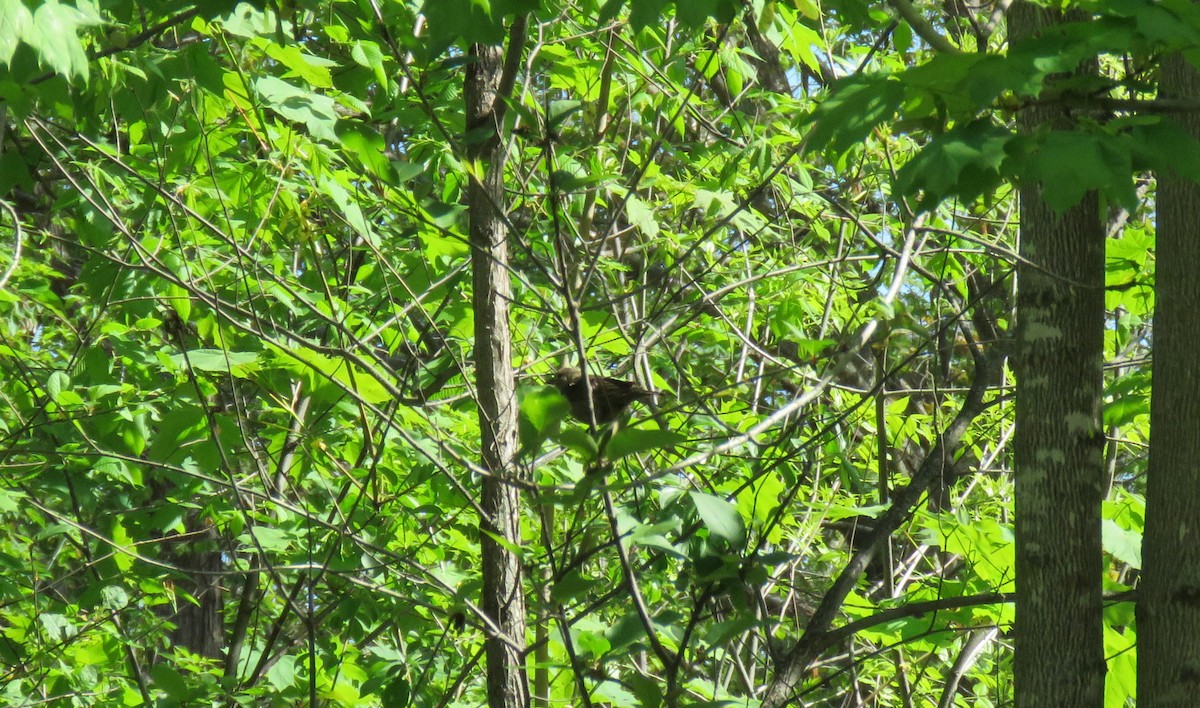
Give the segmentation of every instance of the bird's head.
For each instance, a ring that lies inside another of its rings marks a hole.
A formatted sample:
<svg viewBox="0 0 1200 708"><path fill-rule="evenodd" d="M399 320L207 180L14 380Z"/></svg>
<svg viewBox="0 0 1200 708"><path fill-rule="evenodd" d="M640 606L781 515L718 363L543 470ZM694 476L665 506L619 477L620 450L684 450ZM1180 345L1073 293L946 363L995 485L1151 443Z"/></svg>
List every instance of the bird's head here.
<svg viewBox="0 0 1200 708"><path fill-rule="evenodd" d="M563 366L552 376L550 384L561 389L561 388L574 385L581 382L583 378L582 372L578 368L567 366Z"/></svg>

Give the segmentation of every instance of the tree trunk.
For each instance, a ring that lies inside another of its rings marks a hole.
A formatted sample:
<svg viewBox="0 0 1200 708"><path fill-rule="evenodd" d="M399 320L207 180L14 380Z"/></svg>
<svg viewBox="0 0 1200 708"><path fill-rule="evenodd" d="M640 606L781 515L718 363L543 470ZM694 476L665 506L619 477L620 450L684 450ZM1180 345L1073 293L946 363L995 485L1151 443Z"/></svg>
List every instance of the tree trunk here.
<svg viewBox="0 0 1200 708"><path fill-rule="evenodd" d="M471 164L480 166L482 172L471 179L467 193L470 222L474 292L476 384L482 447L482 465L491 473L483 479L480 520L483 585L482 606L492 626L485 628L488 698L491 707L524 708L529 704L529 691L524 665L526 623L521 558L509 549L521 545L518 489L512 482L517 445L517 416L508 303L511 299L506 231L500 210L504 202L503 177L506 154L500 137L503 103L500 93L504 66L501 47L474 45L470 53L465 84L467 157Z"/></svg>
<svg viewBox="0 0 1200 708"><path fill-rule="evenodd" d="M193 512L184 520L186 532L163 539L163 561L179 569L170 580L181 593L173 606L162 606L160 615L170 620L174 627L170 634L171 643L206 658L213 659L220 658L225 650L223 571L226 567L223 561L220 535L208 520L198 518ZM181 596L184 592L196 601ZM157 492L158 497L165 496L164 492Z"/></svg>
<svg viewBox="0 0 1200 708"><path fill-rule="evenodd" d="M179 585L200 604L180 598L177 603L178 609L172 618L175 628L171 634L172 644L184 647L200 656L215 659L221 657L224 650L224 627L223 620L224 594L221 585L223 565L220 550L189 550L175 556L174 560L182 569L193 573L189 580Z"/></svg>
<svg viewBox="0 0 1200 708"><path fill-rule="evenodd" d="M1137 608L1138 646L1138 698L1140 706L1193 706L1200 694L1200 522L1200 468L1200 396L1200 361L1196 353L1200 348L1200 280L1194 272L1200 260L1200 185L1172 175L1159 175L1157 197L1156 296L1153 322L1151 432L1142 575ZM1200 98L1200 74L1178 53L1164 60L1160 87L1164 98ZM1193 138L1200 139L1200 115L1185 112L1176 117Z"/></svg>
<svg viewBox="0 0 1200 708"><path fill-rule="evenodd" d="M1104 232L1097 195L1089 193L1080 204L1058 215L1041 199L1041 185L1031 181L1020 185L1020 256L1017 293L1016 430L1014 442L1016 561L1016 646L1014 680L1017 707L1103 706L1105 665L1102 628L1102 581L1101 506L1105 485L1101 415L1104 310ZM1029 37L1065 18L1060 14L1018 1L1008 15L1010 42ZM1064 109L1050 103L1025 107L1018 120L1022 131L1029 134L1046 127L1069 129L1074 123ZM1095 72L1094 61L1080 71Z"/></svg>

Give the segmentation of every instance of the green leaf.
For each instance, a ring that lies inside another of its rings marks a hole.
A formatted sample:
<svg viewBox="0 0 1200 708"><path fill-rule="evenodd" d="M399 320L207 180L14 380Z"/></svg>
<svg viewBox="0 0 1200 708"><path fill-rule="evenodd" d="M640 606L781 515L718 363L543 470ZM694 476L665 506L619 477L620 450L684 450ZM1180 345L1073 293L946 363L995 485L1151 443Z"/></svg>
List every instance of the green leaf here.
<svg viewBox="0 0 1200 708"><path fill-rule="evenodd" d="M1022 179L1040 182L1043 197L1048 205L1060 213L1079 203L1087 192L1097 189L1123 204L1136 206L1136 196L1133 192L1131 176L1131 158L1126 145L1121 145L1117 139L1109 139L1099 134L1077 130L1058 130L1037 136L1033 145L1024 149L1033 153L1028 155Z"/></svg>
<svg viewBox="0 0 1200 708"><path fill-rule="evenodd" d="M328 177L323 177L320 181L323 190L332 198L339 208L342 217L362 236L372 245L377 245L379 240L374 228L366 218L357 200L352 197L345 187L335 179Z"/></svg>
<svg viewBox="0 0 1200 708"><path fill-rule="evenodd" d="M522 555L523 551L519 545L509 540L504 538L493 532L485 529L482 534L509 552L515 555Z"/></svg>
<svg viewBox="0 0 1200 708"><path fill-rule="evenodd" d="M653 25L658 25L661 17L669 0L630 0L629 22L634 29L639 31Z"/></svg>
<svg viewBox="0 0 1200 708"><path fill-rule="evenodd" d="M387 158L387 149L382 137L377 131L369 129L357 122L343 121L339 124L338 134L339 139L347 154L354 157L375 177L389 180L393 179L394 171L391 161ZM373 234L373 230L368 228L359 228L360 232L367 231ZM365 222L361 216L357 216Z"/></svg>
<svg viewBox="0 0 1200 708"><path fill-rule="evenodd" d="M577 633L575 638L580 650L586 655L594 657L599 657L608 653L611 648L611 642L603 635L593 631L582 630Z"/></svg>
<svg viewBox="0 0 1200 708"><path fill-rule="evenodd" d="M314 56L303 51L295 45L282 46L269 42L266 51L267 55L289 69L289 76L296 76L315 88L332 88L333 84L329 69L338 65L334 61Z"/></svg>
<svg viewBox="0 0 1200 708"><path fill-rule="evenodd" d="M997 67L989 64L1003 64L1006 59L992 55L976 53L938 54L927 61L897 74L896 79L912 89L935 96L938 103L957 102L962 104L949 110L968 110L991 101L1001 88L980 93L964 90L968 81L989 77L994 81Z"/></svg>
<svg viewBox="0 0 1200 708"><path fill-rule="evenodd" d="M728 23L734 18L740 7L740 3L730 0L675 0L676 16L684 27L701 28L712 18L719 23ZM642 0L635 0L634 5L635 11L640 5L647 4ZM657 19L653 19L647 24L657 22Z"/></svg>
<svg viewBox="0 0 1200 708"><path fill-rule="evenodd" d="M133 540L126 529L122 516L115 516L111 530L111 539L114 545L121 549L129 549L129 553L119 549L114 555L114 561L118 569L123 572L127 572L132 569L135 559L132 552L133 548Z"/></svg>
<svg viewBox="0 0 1200 708"><path fill-rule="evenodd" d="M259 369L258 362L259 354L254 352L239 352L214 349L198 349L169 357L170 361L181 369L191 368L200 371L228 373L245 379Z"/></svg>
<svg viewBox="0 0 1200 708"><path fill-rule="evenodd" d="M101 589L101 602L104 607L111 610L121 610L128 606L130 601L128 593L124 588L118 585L108 585Z"/></svg>
<svg viewBox="0 0 1200 708"><path fill-rule="evenodd" d="M561 429L556 435L552 436L556 441L578 454L586 461L594 460L599 454L598 444L594 437L579 427L571 426Z"/></svg>
<svg viewBox="0 0 1200 708"><path fill-rule="evenodd" d="M336 132L337 115L333 99L296 87L274 76L263 76L254 81L254 87L269 108L284 118L305 125L312 136L333 143L338 143Z"/></svg>
<svg viewBox="0 0 1200 708"><path fill-rule="evenodd" d="M85 14L78 9L60 4L55 0L47 0L40 4L34 12L31 25L22 32L24 40L37 52L39 59L57 73L69 79L79 77L86 83L89 77L89 61L77 32L80 27L97 23L98 18ZM4 14L12 17L19 13L10 12Z"/></svg>
<svg viewBox="0 0 1200 708"><path fill-rule="evenodd" d="M570 411L570 405L562 395L555 387L547 385L536 389L523 389L518 392L519 405L521 414L537 433L546 433L557 423L563 420Z"/></svg>
<svg viewBox="0 0 1200 708"><path fill-rule="evenodd" d="M25 497L24 493L19 491L7 489L0 489L0 513L10 513L15 512L22 508L22 501Z"/></svg>
<svg viewBox="0 0 1200 708"><path fill-rule="evenodd" d="M630 223L638 227L646 238L655 238L659 233L659 225L653 210L644 202L635 196L631 196L627 198L626 213Z"/></svg>
<svg viewBox="0 0 1200 708"><path fill-rule="evenodd" d="M325 387L326 382L336 384L338 397L344 396L344 392L354 392L366 402L375 404L390 400L392 396L376 377L344 361L327 356L303 347L296 347L285 353L269 344L271 349L276 350L277 355L286 368L309 377L315 391Z"/></svg>
<svg viewBox="0 0 1200 708"><path fill-rule="evenodd" d="M21 0L0 0L0 64L8 64L11 60L19 43L30 30L33 23L33 16Z"/></svg>
<svg viewBox="0 0 1200 708"><path fill-rule="evenodd" d="M1170 172L1184 178L1200 181L1200 144L1171 117L1164 116L1147 123L1143 119L1129 128L1129 141L1135 167L1139 169Z"/></svg>
<svg viewBox="0 0 1200 708"><path fill-rule="evenodd" d="M1012 133L986 119L981 119L956 128L933 139L918 155L903 166L897 174L896 189L902 195L920 196L921 208L930 208L948 197L958 197L967 202L994 190L1002 181L1002 168L1007 158L1006 146L1015 138Z"/></svg>
<svg viewBox="0 0 1200 708"><path fill-rule="evenodd" d="M504 29L503 17L494 11L492 2L488 0L425 0L421 10L428 20L429 31L434 43L430 48L435 51L458 41L464 47L474 43L493 44L501 42L504 37Z"/></svg>
<svg viewBox="0 0 1200 708"><path fill-rule="evenodd" d="M1150 406L1148 398L1144 395L1124 395L1116 398L1104 406L1103 419L1105 427L1119 427L1133 422L1139 416L1150 414Z"/></svg>
<svg viewBox="0 0 1200 708"><path fill-rule="evenodd" d="M576 597L585 593L598 583L594 580L586 577L577 570L572 570L554 584L551 590L551 596L554 601L563 604L568 603Z"/></svg>
<svg viewBox="0 0 1200 708"><path fill-rule="evenodd" d="M663 448L681 444L688 440L687 436L667 430L656 429L622 428L611 439L606 449L606 455L613 460L650 450Z"/></svg>
<svg viewBox="0 0 1200 708"><path fill-rule="evenodd" d="M544 441L558 433L561 423L569 413L571 407L564 397L553 386L544 386L536 389L524 388L518 391L520 417L519 422L519 433L523 454L536 454L540 449Z"/></svg>
<svg viewBox="0 0 1200 708"><path fill-rule="evenodd" d="M638 701L638 705L647 708L659 708L663 703L663 681L640 673L630 673L625 680Z"/></svg>
<svg viewBox="0 0 1200 708"><path fill-rule="evenodd" d="M190 693L186 682L178 671L164 661L153 666L152 673L155 685L162 690L171 698L177 701L183 701L190 697Z"/></svg>
<svg viewBox="0 0 1200 708"><path fill-rule="evenodd" d="M879 124L893 117L905 95L904 86L892 76L858 76L842 80L835 84L828 97L819 104L808 119L814 124L808 136L807 148L811 153L828 146L835 154L840 154L863 142Z"/></svg>
<svg viewBox="0 0 1200 708"><path fill-rule="evenodd" d="M737 495L737 506L741 517L765 523L783 500L786 487L783 481L776 472L768 472L760 476Z"/></svg>
<svg viewBox="0 0 1200 708"><path fill-rule="evenodd" d="M52 401L59 402L63 393L70 390L71 385L70 378L65 372L59 371L54 371L48 376L46 384L46 390L49 397Z"/></svg>
<svg viewBox="0 0 1200 708"><path fill-rule="evenodd" d="M734 547L739 547L744 543L746 536L745 528L742 518L734 504L720 497L698 492L691 492L690 497L698 513L705 525L713 535L723 539Z"/></svg>
<svg viewBox="0 0 1200 708"><path fill-rule="evenodd" d="M1133 35L1133 24L1119 18L1102 17L1084 22L1065 23L1047 28L1036 36L1018 42L1009 48L1010 89L1021 96L1037 96L1046 87L1048 77L1058 74L1066 74L1076 69L1082 61L1105 51L1121 52L1128 48Z"/></svg>
<svg viewBox="0 0 1200 708"><path fill-rule="evenodd" d="M62 641L70 638L76 635L78 631L76 627L62 614L50 612L44 612L38 615L38 620L51 638L56 641Z"/></svg>
<svg viewBox="0 0 1200 708"><path fill-rule="evenodd" d="M790 31L784 37L779 49L789 53L810 70L817 72L821 71L821 63L814 51L814 47L819 51L825 49L826 44L820 33L799 21L794 20L790 23ZM816 4L810 0L801 0L797 4L797 8L807 16L809 12L816 13ZM785 9L781 8L781 14L786 13Z"/></svg>
<svg viewBox="0 0 1200 708"><path fill-rule="evenodd" d="M383 705L401 706L409 705L412 695L412 685L402 674L402 669L396 668L396 675L390 678L380 693Z"/></svg>
<svg viewBox="0 0 1200 708"><path fill-rule="evenodd" d="M1115 708L1131 705L1137 694L1137 670L1136 663L1137 653L1136 648L1137 636L1135 632L1128 631L1120 632L1110 626L1104 626L1104 652L1106 657L1107 669L1105 675L1105 706Z"/></svg>
<svg viewBox="0 0 1200 708"><path fill-rule="evenodd" d="M268 671L266 677L271 686L278 691L283 691L288 688L294 686L298 677L298 673L296 667L296 658L292 656L283 656L280 661L274 663Z"/></svg>
<svg viewBox="0 0 1200 708"><path fill-rule="evenodd" d="M467 255L470 251L469 243L461 237L453 235L443 235L438 232L430 231L421 234L421 241L424 246L425 257L431 262L436 262L441 259L455 260Z"/></svg>
<svg viewBox="0 0 1200 708"><path fill-rule="evenodd" d="M94 475L137 487L143 486L140 471L134 469L124 460L108 456L102 456L95 461L92 468Z"/></svg>
<svg viewBox="0 0 1200 708"><path fill-rule="evenodd" d="M1118 560L1136 569L1140 569L1142 565L1142 538L1141 534L1124 529L1111 519L1102 519L1102 537L1104 550Z"/></svg>
<svg viewBox="0 0 1200 708"><path fill-rule="evenodd" d="M388 79L387 70L384 63L385 57L378 44L374 42L362 40L358 40L353 43L351 51L351 58L361 66L371 69L376 80L382 85L388 85Z"/></svg>
<svg viewBox="0 0 1200 708"><path fill-rule="evenodd" d="M285 552L292 548L295 539L292 533L284 529L261 525L248 530L247 534L240 540L249 547L261 546L266 552Z"/></svg>
<svg viewBox="0 0 1200 708"><path fill-rule="evenodd" d="M687 557L669 539L666 534L671 533L677 534L681 525L678 518L651 524L641 523L638 519L625 511L619 515L621 532L628 534L630 544L649 548L657 548L680 560Z"/></svg>

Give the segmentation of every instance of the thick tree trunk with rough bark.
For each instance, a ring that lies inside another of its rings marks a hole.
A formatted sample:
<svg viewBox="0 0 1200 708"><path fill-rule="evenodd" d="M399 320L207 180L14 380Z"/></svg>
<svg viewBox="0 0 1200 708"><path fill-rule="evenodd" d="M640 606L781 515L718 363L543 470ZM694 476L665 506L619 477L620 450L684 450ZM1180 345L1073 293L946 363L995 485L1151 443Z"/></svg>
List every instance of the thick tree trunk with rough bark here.
<svg viewBox="0 0 1200 708"><path fill-rule="evenodd" d="M1200 263L1200 185L1165 173L1159 176L1157 195L1156 296L1154 317L1151 431L1142 574L1137 607L1138 637L1138 705L1160 708L1194 706L1200 693L1200 466L1200 280L1195 271ZM1163 98L1200 99L1200 74L1179 53L1165 59L1160 87ZM1176 117L1193 138L1200 139L1200 115L1187 112Z"/></svg>
<svg viewBox="0 0 1200 708"><path fill-rule="evenodd" d="M1017 297L1016 426L1015 440L1016 612L1015 696L1018 708L1103 706L1105 665L1102 628L1102 582L1101 505L1105 484L1101 411L1104 313L1104 231L1098 199L1093 192L1064 214L1056 214L1041 198L1041 185L1031 181L1020 186L1020 256ZM1014 3L1009 16L1010 42L1029 37L1064 19L1061 15L1024 2ZM1048 128L1070 129L1073 120L1064 108L1050 103L1028 105L1019 116L1020 129L1027 134ZM1094 71L1094 63L1080 71Z"/></svg>
<svg viewBox="0 0 1200 708"><path fill-rule="evenodd" d="M167 560L190 575L186 580L177 581L177 585L194 598L198 604L182 599L177 602L177 610L171 619L175 626L171 634L172 643L207 658L219 658L225 649L223 615L224 597L221 572L224 568L220 548L215 546L219 536L211 526L190 519L188 536L169 540Z"/></svg>
<svg viewBox="0 0 1200 708"><path fill-rule="evenodd" d="M512 295L508 261L507 235L502 216L505 149L500 136L503 105L500 94L504 65L501 47L476 45L470 51L465 90L467 114L466 133L468 159L483 171L470 181L468 192L474 292L476 388L481 432L482 463L489 473L482 481L480 532L483 568L483 608L492 626L485 628L488 698L492 708L524 708L530 701L524 662L526 623L522 568L519 556L509 549L520 545L520 503L514 462L518 447L517 415L508 304Z"/></svg>

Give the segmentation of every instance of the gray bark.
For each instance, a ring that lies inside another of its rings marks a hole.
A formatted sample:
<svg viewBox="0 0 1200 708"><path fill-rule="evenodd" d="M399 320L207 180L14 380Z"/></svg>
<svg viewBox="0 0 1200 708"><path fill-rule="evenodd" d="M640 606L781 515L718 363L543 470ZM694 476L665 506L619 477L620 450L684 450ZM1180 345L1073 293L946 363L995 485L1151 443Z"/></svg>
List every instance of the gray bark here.
<svg viewBox="0 0 1200 708"><path fill-rule="evenodd" d="M1102 629L1102 584L1101 504L1106 483L1101 408L1104 312L1104 230L1097 196L1090 192L1080 204L1059 215L1042 200L1040 184L1028 180L1020 189L1021 244L1017 294L1016 429L1014 441L1016 564L1016 645L1014 678L1017 708L1103 706L1105 665ZM1009 17L1010 42L1029 37L1064 19L1061 15L1021 1L1013 5ZM1044 128L1071 129L1074 119L1061 107L1049 102L1027 106L1018 117L1021 130L1030 134ZM1094 63L1080 71L1094 71Z"/></svg>
<svg viewBox="0 0 1200 708"><path fill-rule="evenodd" d="M467 157L483 168L479 179L472 178L467 193L472 251L475 325L474 353L483 465L490 473L482 481L480 536L482 556L483 592L482 606L492 626L485 627L488 701L493 708L524 708L530 701L524 659L526 624L521 558L507 548L520 546L520 502L518 488L512 483L518 446L518 423L508 306L512 295L508 264L507 234L501 212L504 201L503 177L506 152L500 137L502 109L501 91L504 66L501 47L474 45L471 49L465 84Z"/></svg>
<svg viewBox="0 0 1200 708"><path fill-rule="evenodd" d="M1195 272L1200 260L1200 186L1173 175L1160 174L1157 193L1156 298L1153 324L1151 434L1143 549L1143 570L1137 609L1138 641L1138 705L1160 708L1194 706L1200 693L1200 467L1200 356L1200 281ZM1160 86L1162 98L1200 98L1200 74L1178 53L1165 59ZM1200 139L1200 115L1185 112L1176 118L1193 138Z"/></svg>

